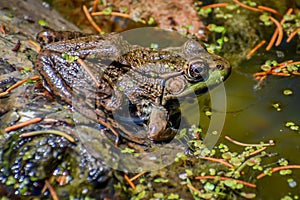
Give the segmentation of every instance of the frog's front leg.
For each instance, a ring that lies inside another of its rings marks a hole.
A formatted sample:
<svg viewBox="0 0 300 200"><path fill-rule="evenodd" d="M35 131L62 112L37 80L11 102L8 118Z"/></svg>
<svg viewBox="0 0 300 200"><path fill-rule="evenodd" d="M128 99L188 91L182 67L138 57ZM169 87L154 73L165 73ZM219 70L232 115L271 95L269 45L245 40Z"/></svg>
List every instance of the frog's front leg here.
<svg viewBox="0 0 300 200"><path fill-rule="evenodd" d="M176 132L170 128L167 128L168 118L169 120L168 112L164 107L155 105L151 108L151 112L149 117L148 130L148 137L152 140L158 142L163 141L167 141L171 140L175 136Z"/></svg>
<svg viewBox="0 0 300 200"><path fill-rule="evenodd" d="M48 50L43 50L38 54L36 62L36 68L43 78L43 83L46 89L54 95L59 97L65 101L70 104L72 97L72 91L68 86L62 77L59 70L57 70L56 65L61 64L65 66L67 64L59 63L57 64L56 57L60 56L58 53L56 54ZM64 62L67 63L69 62Z"/></svg>

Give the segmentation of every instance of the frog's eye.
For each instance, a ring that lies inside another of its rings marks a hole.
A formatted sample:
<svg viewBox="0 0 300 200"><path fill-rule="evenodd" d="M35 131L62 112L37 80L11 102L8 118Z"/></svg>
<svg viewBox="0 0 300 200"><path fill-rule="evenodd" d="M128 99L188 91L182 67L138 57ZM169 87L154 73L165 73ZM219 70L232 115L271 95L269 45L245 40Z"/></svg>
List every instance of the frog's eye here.
<svg viewBox="0 0 300 200"><path fill-rule="evenodd" d="M208 77L208 64L206 62L198 61L194 61L196 62L191 62L188 67L186 75L187 75L188 80L194 82L205 81Z"/></svg>

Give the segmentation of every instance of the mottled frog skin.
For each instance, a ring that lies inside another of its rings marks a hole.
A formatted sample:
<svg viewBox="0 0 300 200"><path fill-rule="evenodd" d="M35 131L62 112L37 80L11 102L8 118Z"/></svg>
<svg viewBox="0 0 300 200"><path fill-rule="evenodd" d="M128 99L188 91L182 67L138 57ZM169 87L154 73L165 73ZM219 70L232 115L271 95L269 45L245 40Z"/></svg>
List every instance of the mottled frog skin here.
<svg viewBox="0 0 300 200"><path fill-rule="evenodd" d="M86 35L76 32L62 32L50 30L46 30L38 33L37 40L44 46L37 56L36 67L43 78L45 87L58 98L71 105L81 113L103 125L112 132L117 142L121 138L140 144L147 145L152 143L171 140L177 132L168 124L169 116L169 111L166 107L167 102L187 95L192 92L198 93L223 82L230 73L230 64L223 58L207 52L203 45L193 40L187 40L183 46L166 48L157 50L130 44L119 35L115 33L99 35ZM130 113L141 122L142 129L137 132L114 119L114 113L121 110L128 102L133 108Z"/></svg>

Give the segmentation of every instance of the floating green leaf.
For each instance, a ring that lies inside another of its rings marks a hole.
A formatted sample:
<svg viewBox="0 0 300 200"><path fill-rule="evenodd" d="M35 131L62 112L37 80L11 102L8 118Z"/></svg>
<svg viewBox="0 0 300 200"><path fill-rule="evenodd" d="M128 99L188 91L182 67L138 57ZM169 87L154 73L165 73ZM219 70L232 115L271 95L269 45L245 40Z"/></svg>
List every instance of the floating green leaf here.
<svg viewBox="0 0 300 200"><path fill-rule="evenodd" d="M179 199L179 195L177 194L172 193L168 195L167 199L171 200L175 199Z"/></svg>
<svg viewBox="0 0 300 200"><path fill-rule="evenodd" d="M215 189L215 185L209 182L207 182L206 184L205 182L204 189L207 191L213 191Z"/></svg>
<svg viewBox="0 0 300 200"><path fill-rule="evenodd" d="M128 7L124 6L121 6L120 9L121 14L122 13L126 13L128 11Z"/></svg>
<svg viewBox="0 0 300 200"><path fill-rule="evenodd" d="M281 175L287 175L292 174L292 170L288 169L286 170L280 170L279 173Z"/></svg>
<svg viewBox="0 0 300 200"><path fill-rule="evenodd" d="M249 193L241 192L240 195L245 198L248 199L252 199L256 197L256 194L254 193Z"/></svg>
<svg viewBox="0 0 300 200"><path fill-rule="evenodd" d="M67 59L65 60L69 63L76 61L76 60L80 58L77 56L73 56L66 53L62 53L62 58Z"/></svg>
<svg viewBox="0 0 300 200"><path fill-rule="evenodd" d="M150 46L150 48L154 49L158 49L159 45L156 43L151 43Z"/></svg>
<svg viewBox="0 0 300 200"><path fill-rule="evenodd" d="M39 21L38 19L38 24L42 26L48 26L48 22L45 21L41 19Z"/></svg>
<svg viewBox="0 0 300 200"><path fill-rule="evenodd" d="M164 198L164 194L162 193L155 193L154 192L153 197L160 199L163 199Z"/></svg>
<svg viewBox="0 0 300 200"><path fill-rule="evenodd" d="M289 89L285 89L283 92L284 95L288 96L293 94L293 91Z"/></svg>
<svg viewBox="0 0 300 200"><path fill-rule="evenodd" d="M125 149L121 150L121 153L134 153L135 151L136 150L126 147Z"/></svg>
<svg viewBox="0 0 300 200"><path fill-rule="evenodd" d="M193 175L193 171L189 169L185 169L185 171L188 176L192 176Z"/></svg>
<svg viewBox="0 0 300 200"><path fill-rule="evenodd" d="M157 178L153 180L155 181L153 182L160 183L165 183L170 182L168 181L170 180L161 178Z"/></svg>
<svg viewBox="0 0 300 200"><path fill-rule="evenodd" d="M7 13L4 15L10 18L13 18L14 16L10 13Z"/></svg>
<svg viewBox="0 0 300 200"><path fill-rule="evenodd" d="M113 9L113 7L111 6L104 8L102 11L103 14L106 15L110 15L112 13Z"/></svg>
<svg viewBox="0 0 300 200"><path fill-rule="evenodd" d="M16 183L16 179L13 177L11 176L10 175L5 183L7 185L12 185Z"/></svg>
<svg viewBox="0 0 300 200"><path fill-rule="evenodd" d="M150 25L154 24L155 21L153 17L150 17L148 20L147 24Z"/></svg>
<svg viewBox="0 0 300 200"><path fill-rule="evenodd" d="M208 16L212 11L212 9L210 8L206 8L208 9L200 9L198 12L198 14L204 17L208 17Z"/></svg>

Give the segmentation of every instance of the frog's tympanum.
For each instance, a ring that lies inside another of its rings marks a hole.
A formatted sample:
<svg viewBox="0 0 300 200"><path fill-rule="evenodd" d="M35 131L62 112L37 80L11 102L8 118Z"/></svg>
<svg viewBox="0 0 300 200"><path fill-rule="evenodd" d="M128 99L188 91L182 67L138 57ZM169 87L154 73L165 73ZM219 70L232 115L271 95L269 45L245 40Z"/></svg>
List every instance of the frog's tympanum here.
<svg viewBox="0 0 300 200"><path fill-rule="evenodd" d="M37 57L36 66L43 78L45 87L52 93L63 101L71 105L81 113L91 119L96 121L110 130L116 140L123 138L133 142L145 145L154 142L171 140L176 132L169 122L169 111L166 106L167 102L187 95L192 92L198 93L212 86L217 85L226 79L230 72L230 65L226 60L216 55L208 53L203 45L193 40L187 40L182 47L172 47L156 50L135 45L131 45L118 34L86 35L75 32L57 32L50 30L39 32L37 38L44 46ZM124 107L128 108L142 129L136 131L124 123L120 123L114 117L114 113L120 113Z"/></svg>

